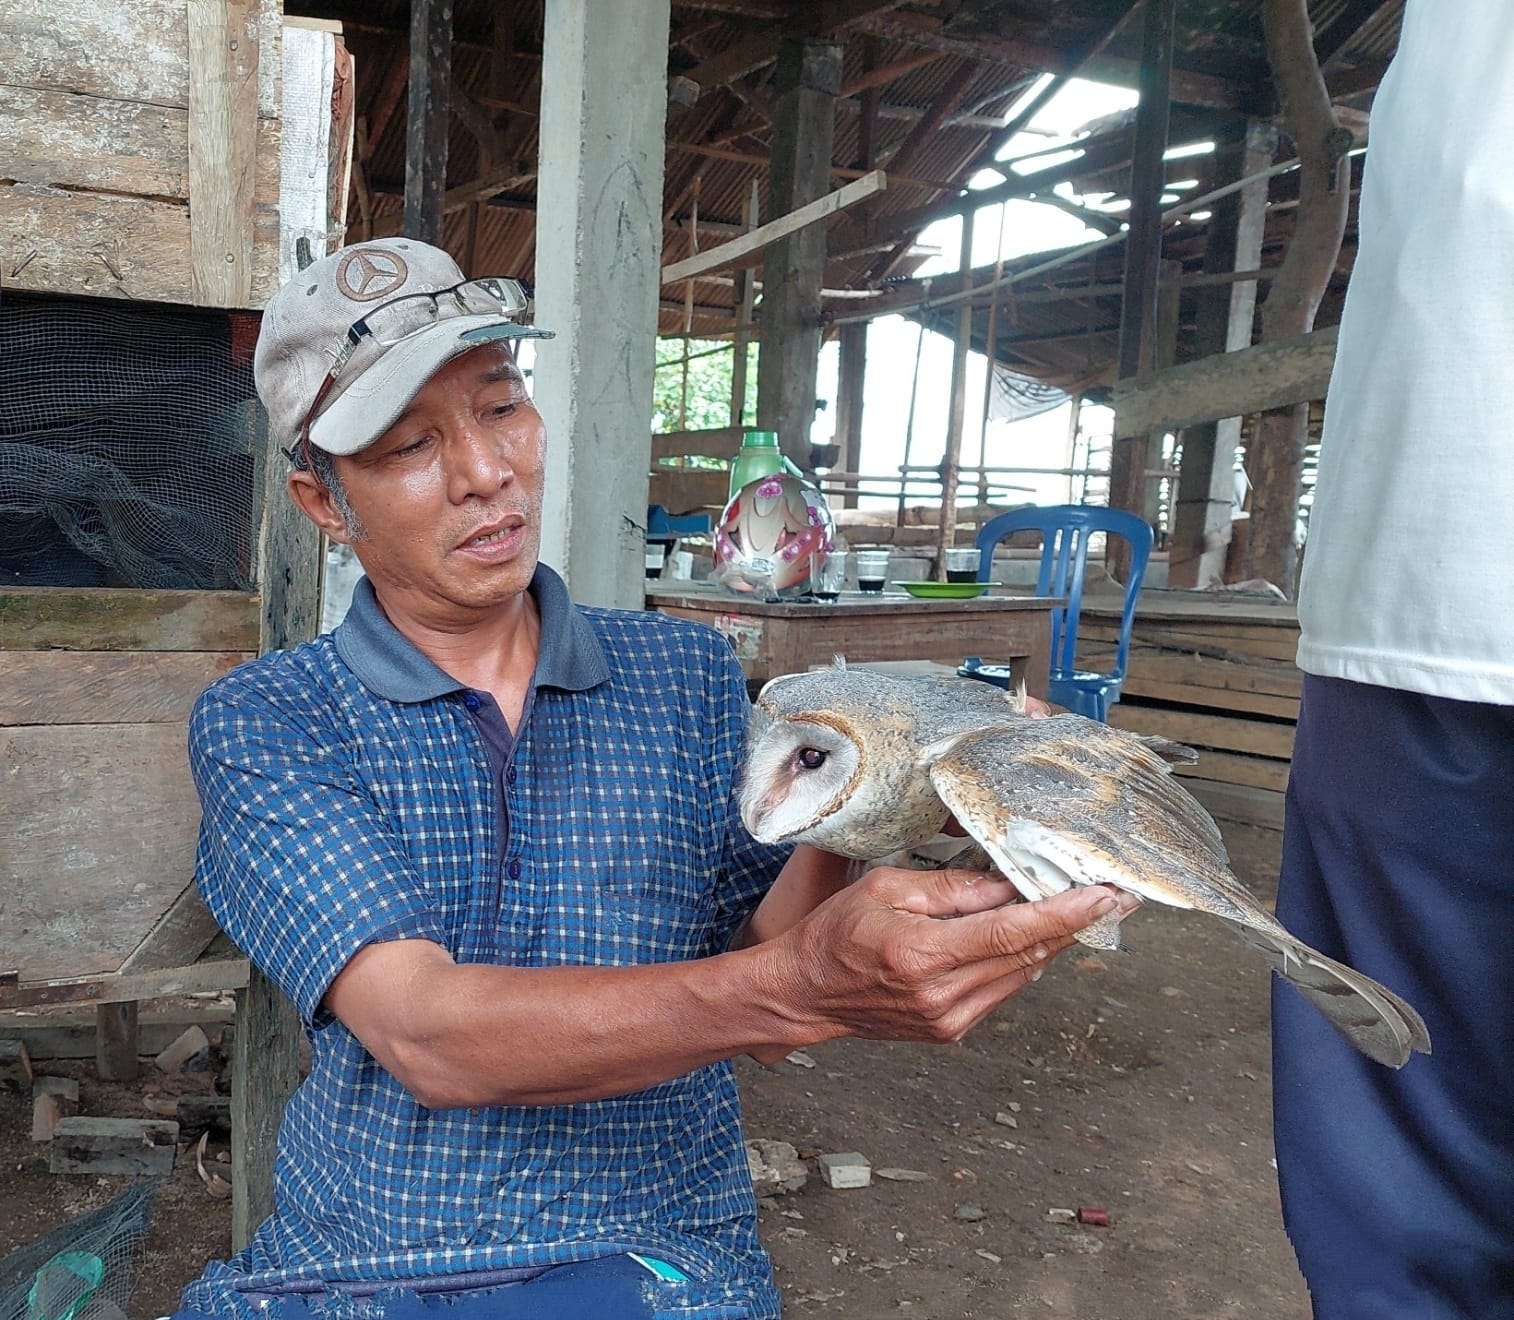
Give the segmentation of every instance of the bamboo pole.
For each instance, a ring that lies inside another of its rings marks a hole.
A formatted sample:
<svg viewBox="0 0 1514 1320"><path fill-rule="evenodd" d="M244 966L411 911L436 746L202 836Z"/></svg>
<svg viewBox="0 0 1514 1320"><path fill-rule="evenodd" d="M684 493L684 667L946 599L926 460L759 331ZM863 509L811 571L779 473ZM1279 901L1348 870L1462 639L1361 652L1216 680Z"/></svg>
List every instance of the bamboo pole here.
<svg viewBox="0 0 1514 1320"><path fill-rule="evenodd" d="M941 468L942 489L934 570L935 581L946 581L945 550L954 544L956 531L956 503L967 391L966 375L971 344L973 312L971 303L964 303L959 310L957 334L954 350L948 428ZM962 224L959 268L965 273L971 269L974 214L970 212L963 216Z"/></svg>

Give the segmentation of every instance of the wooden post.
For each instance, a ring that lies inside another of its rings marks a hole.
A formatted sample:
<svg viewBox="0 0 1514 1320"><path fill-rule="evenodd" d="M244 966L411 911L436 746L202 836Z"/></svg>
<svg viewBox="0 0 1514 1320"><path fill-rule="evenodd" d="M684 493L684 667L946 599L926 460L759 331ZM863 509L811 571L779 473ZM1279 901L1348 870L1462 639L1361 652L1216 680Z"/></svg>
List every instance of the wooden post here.
<svg viewBox="0 0 1514 1320"><path fill-rule="evenodd" d="M1162 234L1161 197L1165 182L1164 153L1166 149L1171 79L1175 0L1146 0L1139 91L1132 158L1130 227L1127 242L1117 373L1121 379L1151 369L1156 335L1158 281ZM1144 514L1149 447L1147 434L1115 435L1110 478L1109 506ZM1111 571L1121 572L1124 558L1112 557Z"/></svg>
<svg viewBox="0 0 1514 1320"><path fill-rule="evenodd" d="M733 363L730 411L730 425L738 427L744 425L747 384L747 368L748 348L755 307L755 278L752 269L743 267L736 270L734 288L737 312L736 327L733 344ZM750 232L758 227L759 213L759 188L757 178L751 180L749 196L746 203L744 222L746 230Z"/></svg>
<svg viewBox="0 0 1514 1320"><path fill-rule="evenodd" d="M820 334L821 292L826 249L826 226L816 223L773 243L764 254L758 391L758 426L778 431L780 444L793 453L806 452L814 413ZM816 40L785 40L776 69L768 212L781 217L829 192L836 96L840 91L842 64L840 46Z"/></svg>
<svg viewBox="0 0 1514 1320"><path fill-rule="evenodd" d="M934 571L934 580L944 582L946 578L945 550L954 544L956 531L956 502L967 390L967 367L971 343L973 312L971 299L959 303L957 332L953 357L947 433L941 468L941 500ZM965 282L970 280L974 213L969 212L962 217L959 269ZM992 354L990 350L989 367L991 371Z"/></svg>
<svg viewBox="0 0 1514 1320"><path fill-rule="evenodd" d="M248 307L251 289L258 101L258 8L256 0L189 0L186 22L189 46L188 188L192 296L197 305L240 308Z"/></svg>
<svg viewBox="0 0 1514 1320"><path fill-rule="evenodd" d="M277 1132L285 1105L298 1082L298 1050L301 1028L296 1009L255 966L249 969L248 986L236 992L232 1082L232 1246L239 1251L273 1209L273 1173ZM265 501L259 561L259 584L262 601L261 652L283 649L316 636L320 619L322 539L317 529L301 514L287 493L288 464L265 428L262 438Z"/></svg>
<svg viewBox="0 0 1514 1320"><path fill-rule="evenodd" d="M1314 52L1307 0L1263 0L1262 15L1267 49L1284 112L1284 126L1299 152L1299 201L1287 253L1270 286L1261 311L1264 342L1309 333L1339 254L1350 198L1351 165L1346 155L1354 138L1338 121ZM1307 401L1259 416L1248 456L1248 473L1252 481L1251 517L1248 523L1243 576L1264 578L1292 594L1297 555L1294 537L1308 424Z"/></svg>
<svg viewBox="0 0 1514 1320"><path fill-rule="evenodd" d="M1175 587L1203 587L1222 580L1232 521L1234 460L1240 437L1241 418L1235 417L1191 426L1183 432L1181 468L1172 535L1169 541L1168 583ZM1259 268L1269 185L1264 179L1216 201L1207 230L1203 270L1208 275ZM1258 287L1254 280L1202 287L1194 292L1196 303L1194 358L1198 360L1251 345ZM1264 121L1248 120L1217 143L1215 183L1219 187L1262 172L1270 163L1276 147L1276 129Z"/></svg>
<svg viewBox="0 0 1514 1320"><path fill-rule="evenodd" d="M839 451L834 467L841 471L861 471L860 454L866 363L868 322L858 322L843 326L840 331L837 412L835 433ZM854 486L843 494L843 507L856 507L857 493Z"/></svg>
<svg viewBox="0 0 1514 1320"><path fill-rule="evenodd" d="M440 247L443 234L443 210L448 148L448 107L451 73L452 0L411 0L408 116L405 183L404 232L408 236Z"/></svg>
<svg viewBox="0 0 1514 1320"><path fill-rule="evenodd" d="M96 1064L99 1078L106 1081L130 1081L138 1076L138 1005L135 1001L100 1005L96 1010Z"/></svg>

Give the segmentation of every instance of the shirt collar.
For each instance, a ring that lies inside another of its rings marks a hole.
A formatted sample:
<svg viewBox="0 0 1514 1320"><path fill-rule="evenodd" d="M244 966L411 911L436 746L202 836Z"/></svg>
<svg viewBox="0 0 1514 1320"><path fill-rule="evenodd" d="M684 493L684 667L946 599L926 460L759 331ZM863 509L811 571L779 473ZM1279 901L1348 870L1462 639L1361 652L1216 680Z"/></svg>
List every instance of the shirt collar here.
<svg viewBox="0 0 1514 1320"><path fill-rule="evenodd" d="M367 576L358 581L347 616L333 634L338 654L365 685L385 700L409 703L422 702L465 689L465 685L443 671L391 623L380 606ZM577 692L590 689L610 676L599 638L586 617L571 600L564 582L553 570L539 563L528 588L537 604L542 629L532 687L548 686Z"/></svg>

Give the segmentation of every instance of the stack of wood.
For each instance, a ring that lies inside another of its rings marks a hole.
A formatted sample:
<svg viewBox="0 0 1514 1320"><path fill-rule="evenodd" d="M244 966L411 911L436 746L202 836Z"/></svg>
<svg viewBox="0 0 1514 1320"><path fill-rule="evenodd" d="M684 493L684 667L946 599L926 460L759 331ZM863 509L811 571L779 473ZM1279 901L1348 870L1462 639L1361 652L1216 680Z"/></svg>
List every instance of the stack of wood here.
<svg viewBox="0 0 1514 1320"><path fill-rule="evenodd" d="M1110 723L1116 727L1164 736L1197 749L1199 764L1178 768L1188 787L1218 819L1280 829L1299 704L1301 675L1294 662L1298 638L1296 610L1290 603L1182 592L1146 591L1140 599L1134 621L1127 674L1119 703L1111 709ZM1078 634L1080 668L1109 669L1120 629L1118 602L1084 606Z"/></svg>

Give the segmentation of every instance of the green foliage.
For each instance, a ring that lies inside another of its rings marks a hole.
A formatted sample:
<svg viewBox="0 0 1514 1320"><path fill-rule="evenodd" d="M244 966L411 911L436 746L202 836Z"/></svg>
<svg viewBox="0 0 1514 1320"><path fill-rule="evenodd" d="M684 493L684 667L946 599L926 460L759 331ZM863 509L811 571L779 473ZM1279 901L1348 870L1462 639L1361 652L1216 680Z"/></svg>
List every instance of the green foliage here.
<svg viewBox="0 0 1514 1320"><path fill-rule="evenodd" d="M654 432L720 428L731 424L730 407L734 345L727 341L667 339L660 343L655 374L652 427ZM749 344L744 419L749 425L755 417L758 344ZM684 350L688 352L687 393L684 388Z"/></svg>

